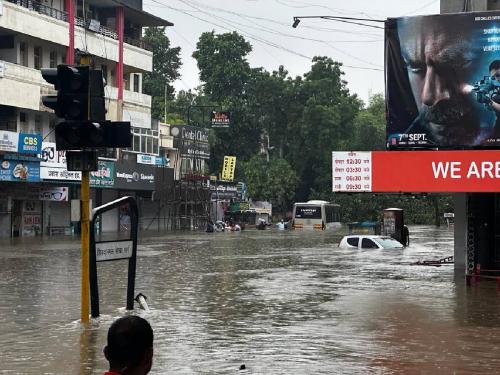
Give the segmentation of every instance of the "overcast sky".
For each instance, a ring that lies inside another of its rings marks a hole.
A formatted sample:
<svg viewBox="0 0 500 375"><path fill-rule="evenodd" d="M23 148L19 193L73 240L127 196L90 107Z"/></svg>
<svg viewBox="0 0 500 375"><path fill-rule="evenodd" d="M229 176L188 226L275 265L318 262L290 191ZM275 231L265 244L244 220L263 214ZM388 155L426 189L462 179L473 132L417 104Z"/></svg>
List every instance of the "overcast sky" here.
<svg viewBox="0 0 500 375"><path fill-rule="evenodd" d="M195 89L200 83L196 61L191 57L201 33L214 30L218 33L236 31L242 34L254 47L248 59L252 67L263 67L269 71L275 70L283 64L292 76L301 75L310 69L312 57L318 55L327 56L344 64L345 78L350 90L366 101L370 95L384 92L383 57L383 30L326 20L316 19L304 19L296 29L291 27L294 16L325 15L377 19L410 15L431 14L439 13L439 0L429 1L389 0L353 0L349 1L329 0L144 0L144 10L173 22L175 26L168 28L167 33L173 46L180 46L182 50L182 61L181 78L174 85L177 90ZM377 27L384 24L371 23Z"/></svg>

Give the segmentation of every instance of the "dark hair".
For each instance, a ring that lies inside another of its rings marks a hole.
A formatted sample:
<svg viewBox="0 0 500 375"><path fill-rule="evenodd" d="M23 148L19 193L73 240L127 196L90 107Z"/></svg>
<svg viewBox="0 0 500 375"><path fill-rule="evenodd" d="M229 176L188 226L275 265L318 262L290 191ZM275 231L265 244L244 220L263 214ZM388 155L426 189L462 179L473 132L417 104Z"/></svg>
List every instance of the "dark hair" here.
<svg viewBox="0 0 500 375"><path fill-rule="evenodd" d="M494 60L489 66L489 72L492 72L490 71L495 70L500 69L500 60Z"/></svg>
<svg viewBox="0 0 500 375"><path fill-rule="evenodd" d="M116 320L109 328L107 336L107 347L108 359L111 364L126 365L133 367L137 365L149 349L153 348L153 331L149 323L143 318L136 316L126 316Z"/></svg>

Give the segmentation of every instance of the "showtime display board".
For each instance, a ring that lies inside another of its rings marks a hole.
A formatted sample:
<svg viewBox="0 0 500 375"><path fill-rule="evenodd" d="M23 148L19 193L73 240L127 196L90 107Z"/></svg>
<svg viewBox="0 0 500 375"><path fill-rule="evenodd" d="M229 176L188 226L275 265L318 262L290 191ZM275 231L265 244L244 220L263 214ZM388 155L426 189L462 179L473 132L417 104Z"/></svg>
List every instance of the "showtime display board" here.
<svg viewBox="0 0 500 375"><path fill-rule="evenodd" d="M369 185L365 170L357 173L358 169L348 174L347 171L340 171L338 166L343 165L350 169L352 164L340 163L334 163L339 160L353 160L343 158L346 152L333 153L332 187L334 192L414 192L500 192L500 151L397 151L393 152L373 151L370 158L361 153L352 152L358 156L354 160L362 160L362 164L371 169L369 191L364 187ZM338 178L344 179L347 183L341 184ZM361 188L357 189L358 181L362 181ZM347 181L346 176L354 176L354 183L352 178ZM356 188L352 188L353 184Z"/></svg>
<svg viewBox="0 0 500 375"><path fill-rule="evenodd" d="M500 11L477 13L464 13L387 19L385 27L385 55L387 118L387 149L431 148L436 149L496 149L500 148Z"/></svg>

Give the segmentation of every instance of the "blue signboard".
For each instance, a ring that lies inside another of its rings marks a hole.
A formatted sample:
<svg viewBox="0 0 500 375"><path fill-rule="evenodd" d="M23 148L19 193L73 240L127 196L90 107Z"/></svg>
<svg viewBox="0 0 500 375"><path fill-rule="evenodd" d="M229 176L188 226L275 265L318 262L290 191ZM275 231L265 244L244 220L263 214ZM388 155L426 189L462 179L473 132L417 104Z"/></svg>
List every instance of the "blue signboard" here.
<svg viewBox="0 0 500 375"><path fill-rule="evenodd" d="M40 182L40 166L39 162L21 161L8 160L0 159L0 181L25 182Z"/></svg>
<svg viewBox="0 0 500 375"><path fill-rule="evenodd" d="M37 134L31 134L19 133L18 150L19 153L40 154L42 149L42 139L41 135Z"/></svg>

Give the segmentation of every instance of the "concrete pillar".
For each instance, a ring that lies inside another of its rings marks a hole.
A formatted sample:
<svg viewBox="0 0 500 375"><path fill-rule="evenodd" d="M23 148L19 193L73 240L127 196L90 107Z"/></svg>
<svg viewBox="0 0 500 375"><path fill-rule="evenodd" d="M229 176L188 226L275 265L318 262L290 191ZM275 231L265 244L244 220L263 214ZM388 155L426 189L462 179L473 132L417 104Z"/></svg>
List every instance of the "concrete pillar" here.
<svg viewBox="0 0 500 375"><path fill-rule="evenodd" d="M454 211L455 216L454 221L454 264L455 270L465 271L466 267L467 247L467 193L453 193Z"/></svg>
<svg viewBox="0 0 500 375"><path fill-rule="evenodd" d="M74 63L74 41L75 35L74 31L75 27L75 4L74 0L66 0L66 11L68 16L69 30L69 42L66 55L66 64L73 65Z"/></svg>
<svg viewBox="0 0 500 375"><path fill-rule="evenodd" d="M123 63L124 23L124 7L116 7L116 29L118 36L118 60L116 70L116 76L118 92L118 100L117 111L117 120L120 121L123 119L123 99L124 81L123 76L124 72L123 67L124 63Z"/></svg>

